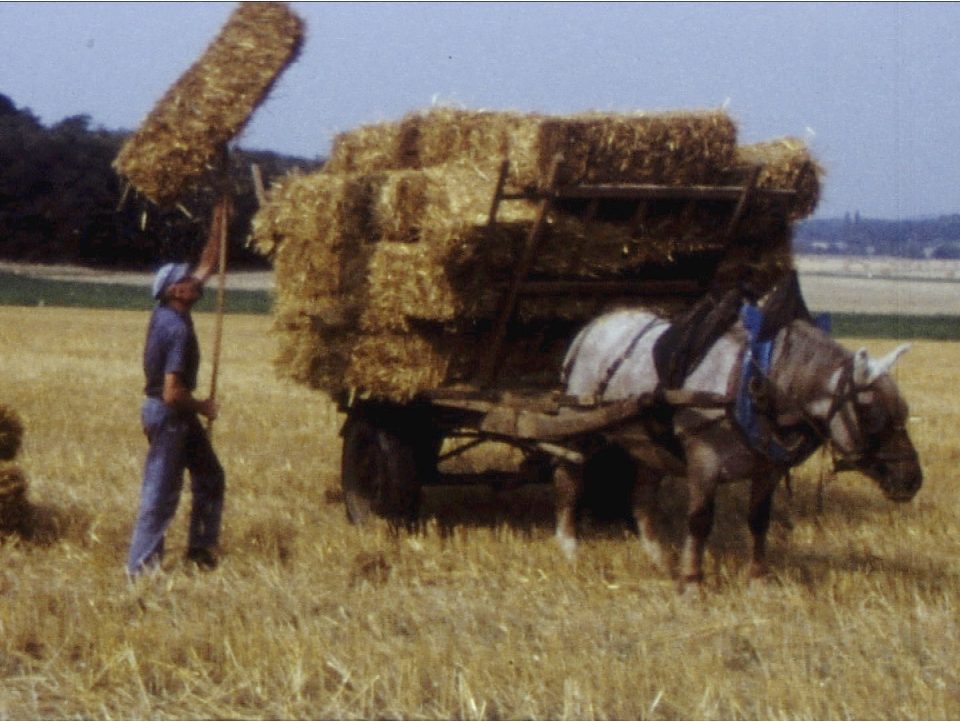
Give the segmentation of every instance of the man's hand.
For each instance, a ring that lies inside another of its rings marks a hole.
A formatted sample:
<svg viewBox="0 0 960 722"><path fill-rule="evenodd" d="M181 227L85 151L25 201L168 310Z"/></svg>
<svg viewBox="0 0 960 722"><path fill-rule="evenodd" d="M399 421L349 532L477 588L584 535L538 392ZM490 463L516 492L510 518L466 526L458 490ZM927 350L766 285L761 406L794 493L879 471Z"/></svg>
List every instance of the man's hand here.
<svg viewBox="0 0 960 722"><path fill-rule="evenodd" d="M213 421L218 417L220 406L216 400L212 398L208 398L198 402L197 410L199 414L204 416L211 421Z"/></svg>
<svg viewBox="0 0 960 722"><path fill-rule="evenodd" d="M229 197L224 196L214 208L207 240L193 275L202 282L208 280L215 271L219 263L220 247L225 241L232 208Z"/></svg>
<svg viewBox="0 0 960 722"><path fill-rule="evenodd" d="M219 403L212 398L200 400L193 397L191 392L185 386L177 373L166 373L164 379L163 400L167 405L177 409L198 413L213 421L218 417L220 407Z"/></svg>

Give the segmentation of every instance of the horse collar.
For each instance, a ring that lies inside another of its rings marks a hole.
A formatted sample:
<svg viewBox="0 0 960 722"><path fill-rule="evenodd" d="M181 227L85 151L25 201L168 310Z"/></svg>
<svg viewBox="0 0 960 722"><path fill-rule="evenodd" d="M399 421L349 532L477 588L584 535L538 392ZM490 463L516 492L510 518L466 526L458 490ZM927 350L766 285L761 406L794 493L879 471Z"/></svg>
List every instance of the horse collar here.
<svg viewBox="0 0 960 722"><path fill-rule="evenodd" d="M800 437L798 441L789 445L782 443L776 432L775 415L771 413L769 393L770 384L769 375L772 363L775 334L763 339L760 334L764 319L762 311L754 304L744 303L741 312L741 319L747 335L733 409L734 421L744 436L750 448L777 466L789 467L799 463L810 455L822 441L816 431L806 423L798 431Z"/></svg>

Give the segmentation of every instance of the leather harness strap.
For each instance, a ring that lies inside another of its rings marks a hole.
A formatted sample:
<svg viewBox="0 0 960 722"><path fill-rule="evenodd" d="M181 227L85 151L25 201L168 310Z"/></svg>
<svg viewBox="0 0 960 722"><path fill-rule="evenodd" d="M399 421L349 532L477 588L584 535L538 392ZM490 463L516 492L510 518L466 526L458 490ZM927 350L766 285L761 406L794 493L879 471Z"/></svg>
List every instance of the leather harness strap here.
<svg viewBox="0 0 960 722"><path fill-rule="evenodd" d="M665 325L667 322L659 318L654 317L638 331L624 350L608 367L603 378L597 388L596 395L598 398L602 398L614 377L622 365L633 353L640 340L644 336L657 325Z"/></svg>

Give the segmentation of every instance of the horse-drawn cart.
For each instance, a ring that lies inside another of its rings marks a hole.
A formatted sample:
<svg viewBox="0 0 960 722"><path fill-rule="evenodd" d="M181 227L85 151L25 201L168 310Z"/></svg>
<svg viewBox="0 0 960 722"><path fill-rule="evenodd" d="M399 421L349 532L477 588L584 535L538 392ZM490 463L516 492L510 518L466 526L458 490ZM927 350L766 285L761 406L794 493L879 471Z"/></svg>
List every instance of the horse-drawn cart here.
<svg viewBox="0 0 960 722"><path fill-rule="evenodd" d="M504 189L509 167L504 161L490 208L488 227L494 227L502 203L520 199L539 203L536 219L518 255L511 278L502 286L498 313L487 333L472 381L428 389L404 404L376 398L357 399L344 391L338 402L347 419L342 430L342 484L348 517L356 524L376 515L403 522L415 518L423 485L489 483L495 476L485 473L442 473L438 467L443 462L485 442L502 442L520 450L524 456L516 482L546 481L554 459L581 465L587 452L602 445L607 434L648 410L692 406L713 408L729 404L730 399L713 394L664 390L623 401L609 402L566 396L560 388L560 369L555 369L553 388L516 388L501 374L507 331L523 298L565 296L628 299L639 306L656 297L686 298L691 305L710 291L714 272L750 203L789 204L795 192L757 188L758 168L739 185L578 184L556 187L553 172L545 189L512 193ZM547 216L556 211L577 215L581 220L624 223L640 236L650 209L690 217L704 204L727 208L726 223L689 261L653 270L649 277L618 280L543 280L531 278L531 271L545 235L550 232ZM668 458L672 453L650 433L648 453Z"/></svg>

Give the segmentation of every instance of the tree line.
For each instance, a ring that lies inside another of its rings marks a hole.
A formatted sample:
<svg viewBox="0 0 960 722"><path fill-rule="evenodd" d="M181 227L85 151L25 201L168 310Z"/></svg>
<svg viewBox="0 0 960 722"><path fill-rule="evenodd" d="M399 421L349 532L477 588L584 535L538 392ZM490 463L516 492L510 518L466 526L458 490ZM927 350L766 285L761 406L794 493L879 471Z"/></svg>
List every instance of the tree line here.
<svg viewBox="0 0 960 722"><path fill-rule="evenodd" d="M95 128L89 115L70 116L46 128L28 108L18 108L10 98L0 92L0 259L44 263L68 263L139 270L154 267L163 260L195 260L205 239L208 220L205 210L212 207L217 190L201 187L184 204L185 209L161 210L134 192L126 192L111 164L130 131ZM244 245L258 203L250 170L253 163L260 167L265 184L296 167L309 171L322 165L322 161L283 156L272 152L237 150L231 152L229 182L235 210L229 234L231 266L265 267L267 262Z"/></svg>

